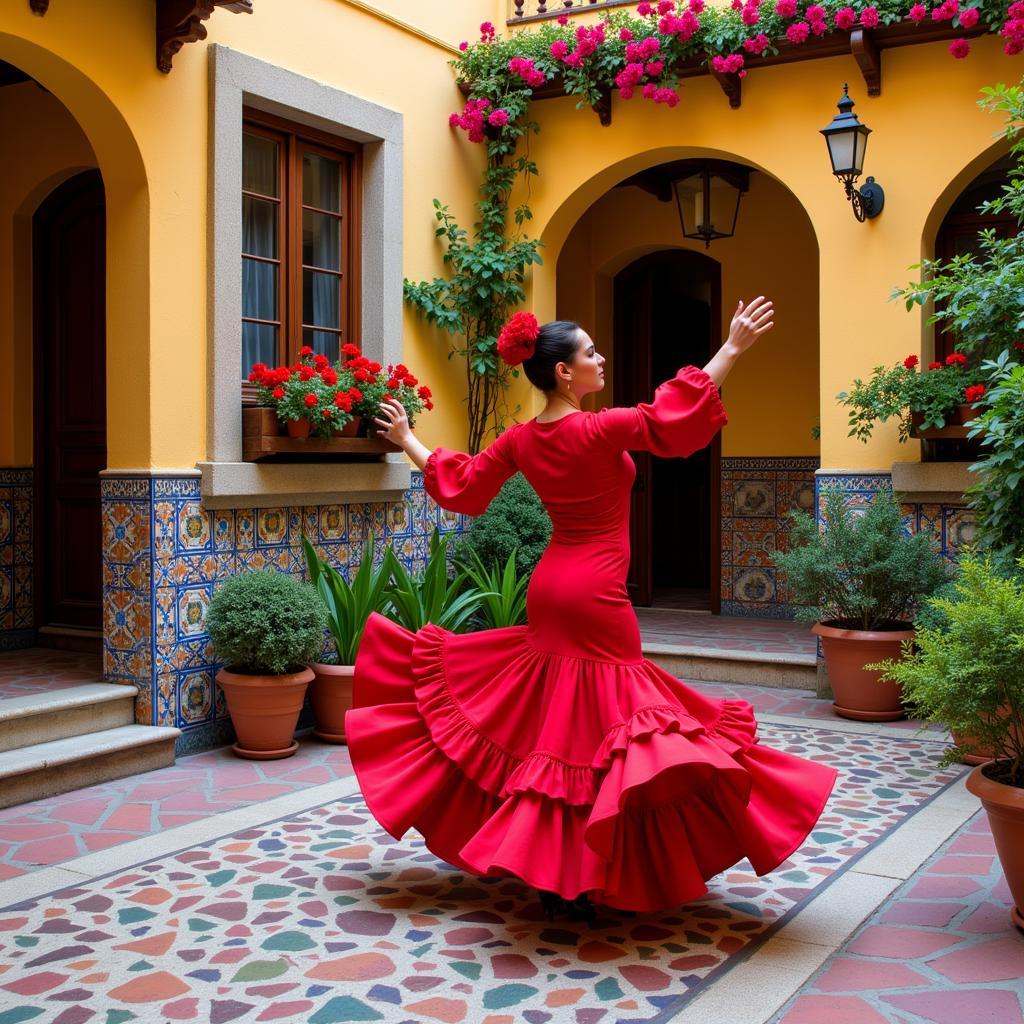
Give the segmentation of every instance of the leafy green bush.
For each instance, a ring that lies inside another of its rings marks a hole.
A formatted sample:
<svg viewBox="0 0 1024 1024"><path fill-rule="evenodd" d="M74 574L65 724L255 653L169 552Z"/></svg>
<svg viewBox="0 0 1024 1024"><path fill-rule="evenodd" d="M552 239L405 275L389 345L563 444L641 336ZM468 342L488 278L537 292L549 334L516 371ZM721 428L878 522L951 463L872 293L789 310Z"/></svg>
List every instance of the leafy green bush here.
<svg viewBox="0 0 1024 1024"><path fill-rule="evenodd" d="M944 725L957 732L960 743L945 753L941 766L952 764L965 754L989 749L1002 764L991 777L1008 784L1024 787L1024 559L1019 560L1020 576L1005 579L990 556L963 555L956 584L957 600L934 595L928 600L945 618L944 628L919 627L914 645L904 644L903 658L865 666L884 671L883 678L901 683L904 701L915 718Z"/></svg>
<svg viewBox="0 0 1024 1024"><path fill-rule="evenodd" d="M515 550L511 553L503 568L494 563L486 566L474 549L468 549L469 563L465 566L466 579L480 591L480 607L479 616L481 628L500 628L524 624L527 620L526 593L530 577L517 574Z"/></svg>
<svg viewBox="0 0 1024 1024"><path fill-rule="evenodd" d="M795 617L802 622L820 621L844 628L872 630L907 622L913 605L935 591L948 577L946 567L924 532L908 536L904 531L899 506L890 491L882 489L861 513L848 508L841 488L826 488L823 515L825 530L820 532L815 517L802 510L792 510L793 527L790 550L773 554L776 565L787 575L788 585L800 606Z"/></svg>
<svg viewBox="0 0 1024 1024"><path fill-rule="evenodd" d="M339 665L354 665L367 620L373 611L384 612L388 605L384 590L391 581L393 552L388 545L384 561L376 567L373 562L374 536L371 530L363 549L360 563L350 582L328 563L320 558L305 533L302 538L307 567L313 585L324 604L329 628L335 642Z"/></svg>
<svg viewBox="0 0 1024 1024"><path fill-rule="evenodd" d="M514 551L518 570L521 575L531 576L550 539L552 528L550 518L536 493L520 472L506 481L485 512L473 520L469 530L456 551L456 563L463 569L471 560L466 548L474 550L485 565L504 565Z"/></svg>
<svg viewBox="0 0 1024 1024"><path fill-rule="evenodd" d="M429 557L422 573L410 574L388 548L392 584L384 593L390 605L385 614L410 631L417 631L430 622L456 633L467 631L470 621L480 607L481 594L476 587L465 587L465 572L457 571L454 577L449 579L447 549L451 539L449 535L441 536L435 526L431 537Z"/></svg>
<svg viewBox="0 0 1024 1024"><path fill-rule="evenodd" d="M207 627L218 658L234 671L253 675L282 674L298 670L302 666L316 660L322 648L327 619L323 605L313 588L287 575L270 569L231 576L213 596L207 614Z"/></svg>

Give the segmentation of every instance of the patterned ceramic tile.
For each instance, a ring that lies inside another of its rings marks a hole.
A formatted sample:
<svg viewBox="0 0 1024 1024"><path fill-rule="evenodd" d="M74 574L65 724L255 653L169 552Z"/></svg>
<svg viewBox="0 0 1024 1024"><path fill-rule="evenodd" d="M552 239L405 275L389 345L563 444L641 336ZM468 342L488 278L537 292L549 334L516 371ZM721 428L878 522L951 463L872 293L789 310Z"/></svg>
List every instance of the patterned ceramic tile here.
<svg viewBox="0 0 1024 1024"><path fill-rule="evenodd" d="M4 648L23 646L31 641L30 631L33 624L32 515L33 473L31 468L16 467L12 468L0 468L0 639Z"/></svg>
<svg viewBox="0 0 1024 1024"><path fill-rule="evenodd" d="M712 878L706 896L663 914L632 915L602 908L594 923L544 922L534 892L516 878L467 876L432 856L414 832L395 842L377 826L354 791L336 801L5 908L0 915L0 956L8 968L0 981L11 1022L64 1012L66 1020L149 1021L153 1020L330 1022L352 1020L581 1024L667 1017L722 976L737 956L748 954L835 877L956 779L958 771L935 772L936 741L883 737L864 738L823 728L762 726L762 742L841 768L840 780L821 819L800 849L769 875L757 877L745 861Z"/></svg>

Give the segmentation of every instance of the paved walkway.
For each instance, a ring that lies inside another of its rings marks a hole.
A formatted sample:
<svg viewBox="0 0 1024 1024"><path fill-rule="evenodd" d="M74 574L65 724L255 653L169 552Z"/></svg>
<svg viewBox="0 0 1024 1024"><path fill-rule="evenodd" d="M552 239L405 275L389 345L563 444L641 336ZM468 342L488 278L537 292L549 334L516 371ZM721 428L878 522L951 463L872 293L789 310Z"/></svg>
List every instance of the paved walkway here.
<svg viewBox="0 0 1024 1024"><path fill-rule="evenodd" d="M907 723L845 723L808 692L698 682L701 692L750 700L762 724L762 741L839 765L844 782L802 850L769 876L757 877L742 863L712 881L710 894L674 914L631 916L609 913L590 928L565 922L546 926L531 892L514 880L481 880L460 876L431 856L411 832L398 844L376 828L360 803L345 749L305 739L294 759L260 764L239 761L226 749L179 759L174 767L0 811L0 945L0 1024L32 1020L72 1024L137 1020L447 1021L492 1024L612 1024L617 1021L812 1024L947 1024L1024 1024L1019 980L1024 974L1024 938L1009 924L1009 896L993 855L985 817L962 788L963 772L934 772L942 734Z"/></svg>

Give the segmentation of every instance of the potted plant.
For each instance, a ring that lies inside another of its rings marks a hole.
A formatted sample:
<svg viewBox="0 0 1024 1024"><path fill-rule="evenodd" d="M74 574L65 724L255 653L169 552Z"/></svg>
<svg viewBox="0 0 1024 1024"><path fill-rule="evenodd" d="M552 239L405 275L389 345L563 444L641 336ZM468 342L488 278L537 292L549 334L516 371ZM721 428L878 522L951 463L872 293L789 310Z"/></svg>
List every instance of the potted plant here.
<svg viewBox="0 0 1024 1024"><path fill-rule="evenodd" d="M960 353L952 353L942 362L931 362L926 370L919 369L919 358L912 354L895 367L876 366L867 382L855 378L852 390L838 393L837 399L849 409L849 435L868 443L876 421L884 422L898 416L900 443L910 437L927 438L967 434L966 428L950 432L949 427L962 427L973 418L972 404L979 401L985 393L984 372L981 368L968 366L967 357Z"/></svg>
<svg viewBox="0 0 1024 1024"><path fill-rule="evenodd" d="M349 429L355 418L353 407L363 397L359 389L324 356L313 352L311 346L301 348L298 361L292 366L269 367L263 363L254 364L248 380L255 385L258 402L274 409L279 421L291 437L330 437L336 434L353 433L358 424Z"/></svg>
<svg viewBox="0 0 1024 1024"><path fill-rule="evenodd" d="M376 567L373 560L374 537L371 531L363 548L359 566L350 582L325 560L321 559L304 533L302 539L307 567L312 583L325 607L328 627L333 637L336 650L336 662L319 661L310 665L314 675L310 692L317 724L314 735L325 742L345 743L345 713L352 707L354 666L367 621L372 611L383 612L388 603L383 594L391 576L394 556L390 546L386 549L384 561Z"/></svg>
<svg viewBox="0 0 1024 1024"><path fill-rule="evenodd" d="M360 394L353 407L353 414L361 417L368 434L375 428L374 419L379 413L380 403L386 395L397 398L403 406L409 419L410 426L414 426L416 416L425 409L429 411L433 409L432 394L429 387L422 385L403 363L385 366L363 355L357 345L347 344L342 347L341 373Z"/></svg>
<svg viewBox="0 0 1024 1024"><path fill-rule="evenodd" d="M947 726L958 738L939 763L942 768L967 755L992 754L992 758L974 768L967 780L967 788L980 799L987 812L999 857L1015 904L1011 915L1015 924L1024 930L1024 556L1017 561L1017 574L1000 573L993 556L968 551L961 556L955 596L932 596L927 604L942 613L942 621L933 626L918 627L914 651L906 647L900 660L888 659L874 666L903 688L907 702L924 721Z"/></svg>
<svg viewBox="0 0 1024 1024"><path fill-rule="evenodd" d="M466 571L458 570L451 579L448 574L448 560L447 553L450 536L441 536L435 526L431 538L429 555L422 573L411 574L396 558L391 561L392 583L384 594L390 604L388 616L410 631L415 632L430 622L455 633L467 631L473 617L479 610L481 601L487 592L482 592L475 586L466 586Z"/></svg>
<svg viewBox="0 0 1024 1024"><path fill-rule="evenodd" d="M290 757L298 748L294 733L308 683L314 678L307 665L320 653L327 616L314 590L289 575L267 570L231 576L212 597L207 614L207 627L217 658L226 665L215 677L225 693L228 708L238 739L232 748L239 757L262 760Z"/></svg>
<svg viewBox="0 0 1024 1024"><path fill-rule="evenodd" d="M872 502L856 512L847 505L841 488L826 488L822 513L824 530L820 531L814 517L801 509L790 512L794 524L790 550L773 554L774 562L786 574L789 587L799 605L797 621L814 622L812 631L821 638L826 667L835 698L833 706L841 717L867 721L893 720L904 716L898 684L880 682L878 672L867 669L866 664L899 655L902 643L913 640L912 605L930 594L948 578L944 562L925 533L905 534L898 504L889 490L879 491Z"/></svg>

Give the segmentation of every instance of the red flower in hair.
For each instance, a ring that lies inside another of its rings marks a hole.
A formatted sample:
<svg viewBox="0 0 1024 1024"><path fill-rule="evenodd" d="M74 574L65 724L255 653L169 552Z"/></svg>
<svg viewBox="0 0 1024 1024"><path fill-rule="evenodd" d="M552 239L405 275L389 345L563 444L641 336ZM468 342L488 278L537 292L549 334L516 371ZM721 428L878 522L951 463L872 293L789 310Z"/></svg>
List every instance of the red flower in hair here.
<svg viewBox="0 0 1024 1024"><path fill-rule="evenodd" d="M521 311L513 315L500 333L497 342L498 353L509 366L516 366L532 355L539 331L538 321L531 312Z"/></svg>

